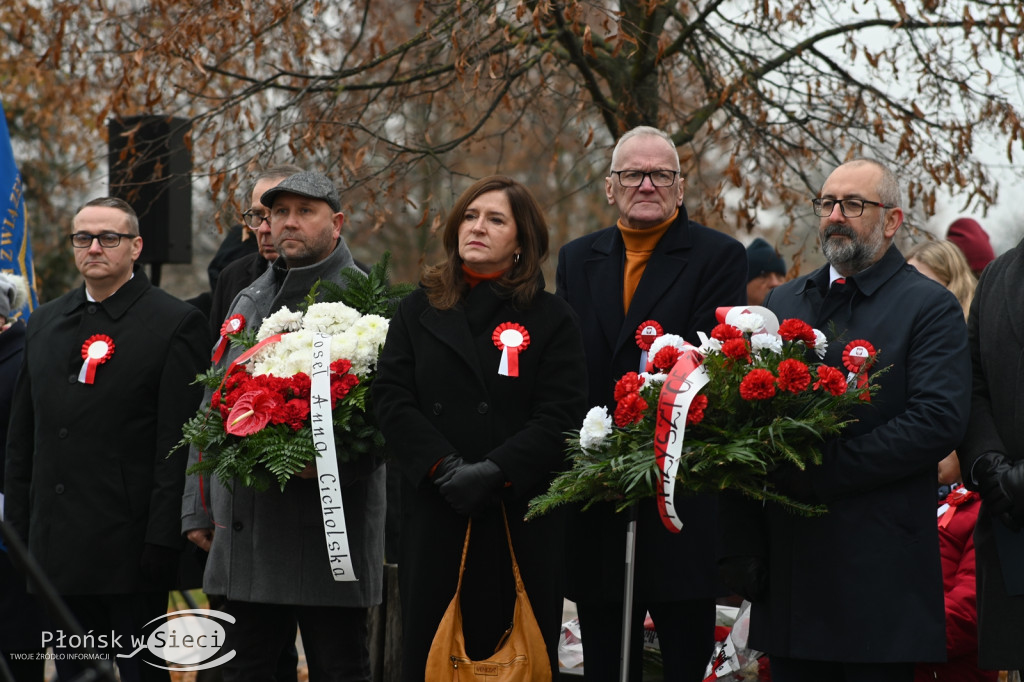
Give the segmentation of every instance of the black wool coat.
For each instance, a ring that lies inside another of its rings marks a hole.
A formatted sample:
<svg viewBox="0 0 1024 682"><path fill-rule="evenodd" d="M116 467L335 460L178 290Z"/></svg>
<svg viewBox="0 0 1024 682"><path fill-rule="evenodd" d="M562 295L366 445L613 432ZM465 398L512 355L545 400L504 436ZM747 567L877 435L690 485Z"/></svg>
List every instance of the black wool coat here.
<svg viewBox="0 0 1024 682"><path fill-rule="evenodd" d="M964 480L973 488L970 473L977 459L988 452L1000 452L1012 461L1024 460L1024 402L1021 397L1024 384L1024 310L1019 296L1024 279L1024 246L1023 242L990 264L982 274L972 304L968 326L973 372L972 408L967 434L958 451ZM1024 571L1020 557L1024 555L1024 531L1013 532L1004 527L999 519L993 518L983 500L974 536L976 553L979 630L979 664L986 669L1024 669L1024 595L1017 590L1008 594L1000 554L1006 554L1005 561L1019 574Z"/></svg>
<svg viewBox="0 0 1024 682"><path fill-rule="evenodd" d="M806 469L795 488L813 490L812 497L828 505L828 513L815 517L800 516L770 504L764 507L769 561L768 598L752 604L750 647L775 655L822 661L889 663L945 660L945 623L942 578L935 511L937 463L955 448L967 427L970 369L963 311L953 294L908 266L897 248L891 246L876 264L846 279L850 297L844 298L829 290L829 266L773 289L764 302L780 319L798 318L827 334L828 347L824 363L843 370L842 353L849 342L866 339L879 352L874 373L880 390L852 414L857 421L823 446L823 464ZM750 526L728 534L726 541L742 541ZM723 518L731 518L732 498L723 498ZM741 546L729 555L744 553Z"/></svg>
<svg viewBox="0 0 1024 682"><path fill-rule="evenodd" d="M150 585L138 568L145 543L176 549L182 548L179 519L187 449L170 453L181 437L181 427L198 406L202 388L192 384L197 373L209 365L208 321L198 310L153 286L139 267L133 278L102 302L88 302L82 286L37 309L29 319L23 366L17 384L8 437L5 488L5 518L13 525L58 591L63 594L111 594L168 589L169 585ZM95 334L107 334L114 342L114 354L96 369L93 385L78 382L83 342Z"/></svg>
<svg viewBox="0 0 1024 682"><path fill-rule="evenodd" d="M698 346L697 331L710 332L716 323L715 308L746 304L747 259L743 246L735 239L688 220L685 207L680 207L678 215L651 255L627 313L623 311L624 243L616 225L571 241L558 252L557 292L580 316L586 351L590 406L603 405L614 412L613 388L622 374L638 370L641 352L634 339L639 325L648 319L658 322L666 334L675 334ZM639 504L636 540L636 595L643 600L669 601L713 597L723 592L716 579L715 555L717 500L709 495L677 497L676 502L684 527L677 535L663 528L654 499ZM613 503L600 503L572 517L568 539L570 599L609 602L621 601L623 592L625 536L629 513L614 513Z"/></svg>
<svg viewBox="0 0 1024 682"><path fill-rule="evenodd" d="M585 411L586 379L581 338L573 313L564 302L542 290L527 309L517 309L494 283L479 283L454 310L438 310L430 305L422 288L405 298L391 323L373 387L373 399L391 463L400 468L403 477L400 580L403 617L403 680L421 680L431 640L455 589L468 518L452 510L427 475L437 461L455 452L471 463L489 458L500 467L509 485L503 493L515 551L527 591L555 667L562 608L563 523L560 513L524 522L528 500L546 490L554 474L565 467L565 432L580 427ZM514 591L506 538L499 509L494 507L474 518L462 599L465 633L470 657L488 657L512 619ZM493 331L504 322L514 322L527 330L530 344L519 355L518 377L498 374L501 352L492 339Z"/></svg>

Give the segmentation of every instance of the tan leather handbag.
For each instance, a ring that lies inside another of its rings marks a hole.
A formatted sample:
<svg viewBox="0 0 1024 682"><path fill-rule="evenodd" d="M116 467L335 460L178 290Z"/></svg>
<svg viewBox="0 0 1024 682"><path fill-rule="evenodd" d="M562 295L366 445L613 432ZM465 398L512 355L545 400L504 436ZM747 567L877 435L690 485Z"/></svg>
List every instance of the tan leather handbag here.
<svg viewBox="0 0 1024 682"><path fill-rule="evenodd" d="M460 604L460 594L471 530L472 520L468 521L456 591L437 629L428 655L425 673L425 682L465 682L477 680L491 682L551 682L552 676L547 650L523 583L513 549L507 519L503 505L502 510L512 563L517 595L512 627L504 633L496 648L494 655L482 661L472 661L466 655Z"/></svg>

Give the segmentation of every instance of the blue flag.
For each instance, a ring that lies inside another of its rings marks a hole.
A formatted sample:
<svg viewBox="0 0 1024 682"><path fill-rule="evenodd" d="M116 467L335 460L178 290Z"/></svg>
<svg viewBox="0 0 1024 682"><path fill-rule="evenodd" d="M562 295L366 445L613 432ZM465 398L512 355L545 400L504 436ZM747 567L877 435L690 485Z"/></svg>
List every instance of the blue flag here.
<svg viewBox="0 0 1024 682"><path fill-rule="evenodd" d="M28 316L38 305L30 240L26 225L22 180L15 161L3 107L0 102L0 270L24 276L28 281L30 293L29 299L20 312L20 317L27 320Z"/></svg>

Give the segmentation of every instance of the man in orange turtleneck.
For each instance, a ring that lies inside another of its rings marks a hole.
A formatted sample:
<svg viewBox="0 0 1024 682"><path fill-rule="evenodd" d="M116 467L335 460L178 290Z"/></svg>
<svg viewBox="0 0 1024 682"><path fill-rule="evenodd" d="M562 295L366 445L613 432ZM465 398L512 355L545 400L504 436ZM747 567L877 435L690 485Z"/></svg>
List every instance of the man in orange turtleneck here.
<svg viewBox="0 0 1024 682"><path fill-rule="evenodd" d="M592 405L605 405L614 410L613 387L625 372L641 370L641 355L652 339L641 331L679 335L697 346L697 331L709 331L715 324L715 307L746 304L747 261L744 247L734 239L689 220L683 203L684 183L675 146L666 132L642 125L623 134L612 153L611 171L604 184L608 202L619 210L618 224L571 241L558 252L557 291L578 313L583 332ZM716 578L715 560L717 503L712 496L688 496L679 501L683 528L679 534L669 533L661 523L654 498L641 503L637 510L636 555L629 680L641 680L642 628L646 612L652 613L661 646L666 679L701 681L714 644L715 598L723 592ZM583 635L584 663L588 680L619 680L622 635L625 532L630 513L615 514L611 503L600 503L573 517L568 540L569 597L577 603Z"/></svg>

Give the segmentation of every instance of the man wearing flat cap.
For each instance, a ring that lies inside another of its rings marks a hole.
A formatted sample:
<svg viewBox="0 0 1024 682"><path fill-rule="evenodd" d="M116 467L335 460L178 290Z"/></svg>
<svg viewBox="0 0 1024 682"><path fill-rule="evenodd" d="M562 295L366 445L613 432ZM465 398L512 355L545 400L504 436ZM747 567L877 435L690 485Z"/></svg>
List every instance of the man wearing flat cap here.
<svg viewBox="0 0 1024 682"><path fill-rule="evenodd" d="M278 659L298 623L311 681L369 681L367 609L381 600L385 503L385 469L375 458L364 456L352 464L339 462L344 510L356 582L336 582L332 573L321 518L318 484L312 469L291 479L282 491L274 487L262 492L236 484L231 491L218 480L188 477L182 509L182 530L188 539L209 552L203 587L206 593L227 597L223 609L237 620L228 629L225 651L233 649L236 655L220 667L225 682L273 680ZM264 193L259 201L268 208L271 237L279 257L269 270L236 296L228 315L243 315L246 329L258 330L265 318L285 306L294 311L318 279L344 286L340 272L355 264L340 231L344 221L338 192L330 179L320 173L304 172L290 176ZM241 352L236 348L225 354L220 363L227 367ZM192 449L190 463L198 461L199 453Z"/></svg>
<svg viewBox="0 0 1024 682"><path fill-rule="evenodd" d="M768 292L786 281L786 269L784 261L772 245L759 236L746 249L747 253L748 267L747 301L749 305L762 305Z"/></svg>

